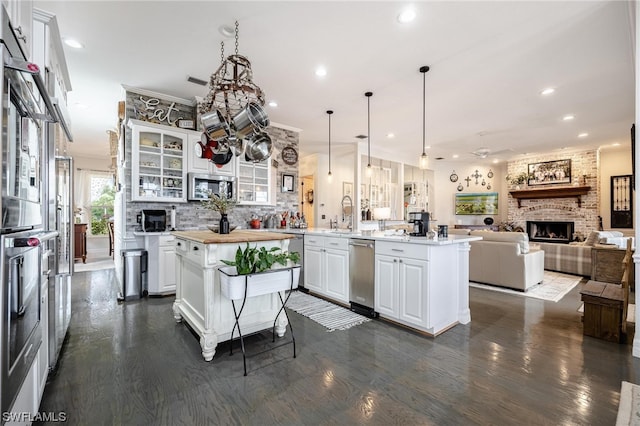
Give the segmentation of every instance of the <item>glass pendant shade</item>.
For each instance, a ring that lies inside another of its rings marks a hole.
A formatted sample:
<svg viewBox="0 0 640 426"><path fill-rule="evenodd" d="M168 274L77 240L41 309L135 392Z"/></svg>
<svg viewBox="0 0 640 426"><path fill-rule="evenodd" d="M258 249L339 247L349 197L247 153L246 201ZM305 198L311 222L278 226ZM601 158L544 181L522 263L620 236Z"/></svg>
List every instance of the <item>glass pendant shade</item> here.
<svg viewBox="0 0 640 426"><path fill-rule="evenodd" d="M428 167L428 156L427 154L423 152L420 157L419 162L419 168L422 169L427 169Z"/></svg>

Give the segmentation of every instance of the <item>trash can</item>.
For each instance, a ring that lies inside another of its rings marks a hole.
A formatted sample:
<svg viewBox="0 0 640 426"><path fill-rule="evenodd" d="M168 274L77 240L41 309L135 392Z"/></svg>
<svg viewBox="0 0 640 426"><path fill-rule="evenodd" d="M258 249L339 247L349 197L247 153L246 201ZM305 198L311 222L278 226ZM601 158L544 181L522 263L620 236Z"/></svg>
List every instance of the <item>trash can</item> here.
<svg viewBox="0 0 640 426"><path fill-rule="evenodd" d="M122 297L125 301L139 299L146 294L147 288L147 267L148 251L141 249L128 249L122 250L123 272L123 288Z"/></svg>

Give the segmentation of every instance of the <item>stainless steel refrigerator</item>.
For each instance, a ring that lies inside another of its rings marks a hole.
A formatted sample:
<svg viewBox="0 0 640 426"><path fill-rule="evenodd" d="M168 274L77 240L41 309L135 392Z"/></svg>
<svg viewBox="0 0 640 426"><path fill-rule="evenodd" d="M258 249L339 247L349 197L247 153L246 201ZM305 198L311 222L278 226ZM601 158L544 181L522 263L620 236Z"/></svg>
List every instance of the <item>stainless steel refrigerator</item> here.
<svg viewBox="0 0 640 426"><path fill-rule="evenodd" d="M59 235L55 242L53 273L49 278L48 294L49 298L49 363L51 370L55 369L60 351L68 329L71 316L71 278L73 273L74 255L73 226L73 159L69 157L55 157L55 227L58 231Z"/></svg>

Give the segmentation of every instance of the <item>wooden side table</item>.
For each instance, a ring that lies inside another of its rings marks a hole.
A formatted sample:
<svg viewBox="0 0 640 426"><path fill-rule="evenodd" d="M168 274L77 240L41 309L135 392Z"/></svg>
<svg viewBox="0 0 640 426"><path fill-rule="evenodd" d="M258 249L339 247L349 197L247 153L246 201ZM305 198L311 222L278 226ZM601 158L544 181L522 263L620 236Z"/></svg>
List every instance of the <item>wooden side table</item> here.
<svg viewBox="0 0 640 426"><path fill-rule="evenodd" d="M609 341L618 343L622 342L624 337L623 328L623 322L627 318L622 318L624 310L624 289L619 285L608 283L592 281L588 281L581 291L581 299L584 303L584 309L583 332L584 335L598 338Z"/></svg>
<svg viewBox="0 0 640 426"><path fill-rule="evenodd" d="M87 248L86 239L87 228L87 224L80 224L76 223L74 226L74 259L82 259L83 263L86 263Z"/></svg>
<svg viewBox="0 0 640 426"><path fill-rule="evenodd" d="M591 248L591 280L600 282L620 284L623 275L624 269L622 262L626 252L626 249L598 247ZM634 291L635 275L634 268L632 267L629 281L630 289Z"/></svg>

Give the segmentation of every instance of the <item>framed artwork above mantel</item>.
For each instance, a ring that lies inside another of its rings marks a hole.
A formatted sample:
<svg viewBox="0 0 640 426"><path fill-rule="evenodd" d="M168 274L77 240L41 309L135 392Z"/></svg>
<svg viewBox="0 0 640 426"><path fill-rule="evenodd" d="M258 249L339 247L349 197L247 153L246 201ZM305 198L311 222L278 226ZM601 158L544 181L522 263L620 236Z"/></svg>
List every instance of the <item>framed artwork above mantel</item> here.
<svg viewBox="0 0 640 426"><path fill-rule="evenodd" d="M565 159L563 160L558 160L550 161L528 164L528 180L527 184L531 186L553 184L566 184L571 183L571 159Z"/></svg>

